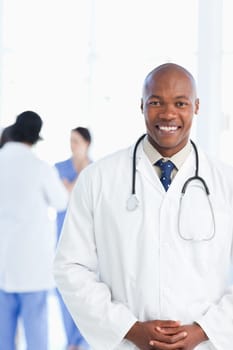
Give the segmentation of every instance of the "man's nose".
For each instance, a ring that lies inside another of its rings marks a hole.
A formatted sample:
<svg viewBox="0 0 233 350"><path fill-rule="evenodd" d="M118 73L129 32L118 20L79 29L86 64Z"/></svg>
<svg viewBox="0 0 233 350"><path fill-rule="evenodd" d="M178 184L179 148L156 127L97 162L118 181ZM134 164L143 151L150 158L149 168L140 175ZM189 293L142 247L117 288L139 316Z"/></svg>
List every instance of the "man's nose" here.
<svg viewBox="0 0 233 350"><path fill-rule="evenodd" d="M170 104L165 104L163 110L161 112L160 117L166 119L174 119L176 116L176 110L174 105Z"/></svg>

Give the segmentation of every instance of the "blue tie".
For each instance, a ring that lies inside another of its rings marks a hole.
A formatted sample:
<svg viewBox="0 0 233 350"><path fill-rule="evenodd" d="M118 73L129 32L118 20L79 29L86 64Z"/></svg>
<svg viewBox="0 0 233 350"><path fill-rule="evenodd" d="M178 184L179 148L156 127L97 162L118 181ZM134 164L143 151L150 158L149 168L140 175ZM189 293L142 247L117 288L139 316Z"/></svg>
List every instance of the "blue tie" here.
<svg viewBox="0 0 233 350"><path fill-rule="evenodd" d="M161 176L160 180L163 185L165 189L165 191L167 191L171 183L171 175L172 171L175 167L175 166L170 160L166 161L164 161L161 159L155 163L155 165L160 167L161 171Z"/></svg>

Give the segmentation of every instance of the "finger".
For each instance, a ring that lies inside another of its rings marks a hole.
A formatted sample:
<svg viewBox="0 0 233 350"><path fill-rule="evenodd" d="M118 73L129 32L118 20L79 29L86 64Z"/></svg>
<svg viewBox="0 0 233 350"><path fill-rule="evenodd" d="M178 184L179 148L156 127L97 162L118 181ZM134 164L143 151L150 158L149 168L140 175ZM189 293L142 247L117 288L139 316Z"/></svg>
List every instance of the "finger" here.
<svg viewBox="0 0 233 350"><path fill-rule="evenodd" d="M162 320L158 321L157 322L157 326L161 327L162 328L170 328L179 327L180 325L180 321L166 320L160 321Z"/></svg>
<svg viewBox="0 0 233 350"><path fill-rule="evenodd" d="M152 345L157 342L165 344L174 344L178 342L183 340L183 339L187 337L187 332L183 331L179 333L174 335L165 335L161 333L157 333L156 338L157 339L153 339L148 343L151 345Z"/></svg>
<svg viewBox="0 0 233 350"><path fill-rule="evenodd" d="M176 334L180 332L182 332L182 328L180 327L173 327L175 328L167 327L165 328L164 326L163 328L158 326L157 328L156 326L156 330L157 330L162 333L165 334L169 335Z"/></svg>
<svg viewBox="0 0 233 350"><path fill-rule="evenodd" d="M181 341L177 343L170 344L164 343L157 341L151 341L149 345L150 345L151 349L162 350L180 350L184 348L184 344Z"/></svg>

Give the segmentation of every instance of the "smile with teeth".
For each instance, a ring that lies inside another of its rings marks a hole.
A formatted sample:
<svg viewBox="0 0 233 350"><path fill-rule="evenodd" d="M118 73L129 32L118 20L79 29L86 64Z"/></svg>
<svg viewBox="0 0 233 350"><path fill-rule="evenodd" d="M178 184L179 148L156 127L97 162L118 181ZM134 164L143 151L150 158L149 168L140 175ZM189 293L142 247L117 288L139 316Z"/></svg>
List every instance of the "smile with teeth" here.
<svg viewBox="0 0 233 350"><path fill-rule="evenodd" d="M162 131L169 132L174 132L178 130L178 126L157 126L158 129Z"/></svg>

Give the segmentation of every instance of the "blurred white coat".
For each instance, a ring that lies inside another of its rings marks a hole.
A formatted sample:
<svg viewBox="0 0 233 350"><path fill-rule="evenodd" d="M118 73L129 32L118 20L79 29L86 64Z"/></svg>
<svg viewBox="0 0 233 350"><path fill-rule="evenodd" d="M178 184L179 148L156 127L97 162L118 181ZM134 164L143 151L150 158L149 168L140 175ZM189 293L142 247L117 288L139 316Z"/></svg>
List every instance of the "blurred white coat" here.
<svg viewBox="0 0 233 350"><path fill-rule="evenodd" d="M58 210L64 209L67 204L67 191L61 182L55 169L43 161L37 158L30 147L22 143L16 142L7 142L0 151L0 289L9 292L21 292L45 290L54 287L54 281L52 271L52 264L54 256L55 235L51 221L48 216L48 208L52 207Z"/></svg>

